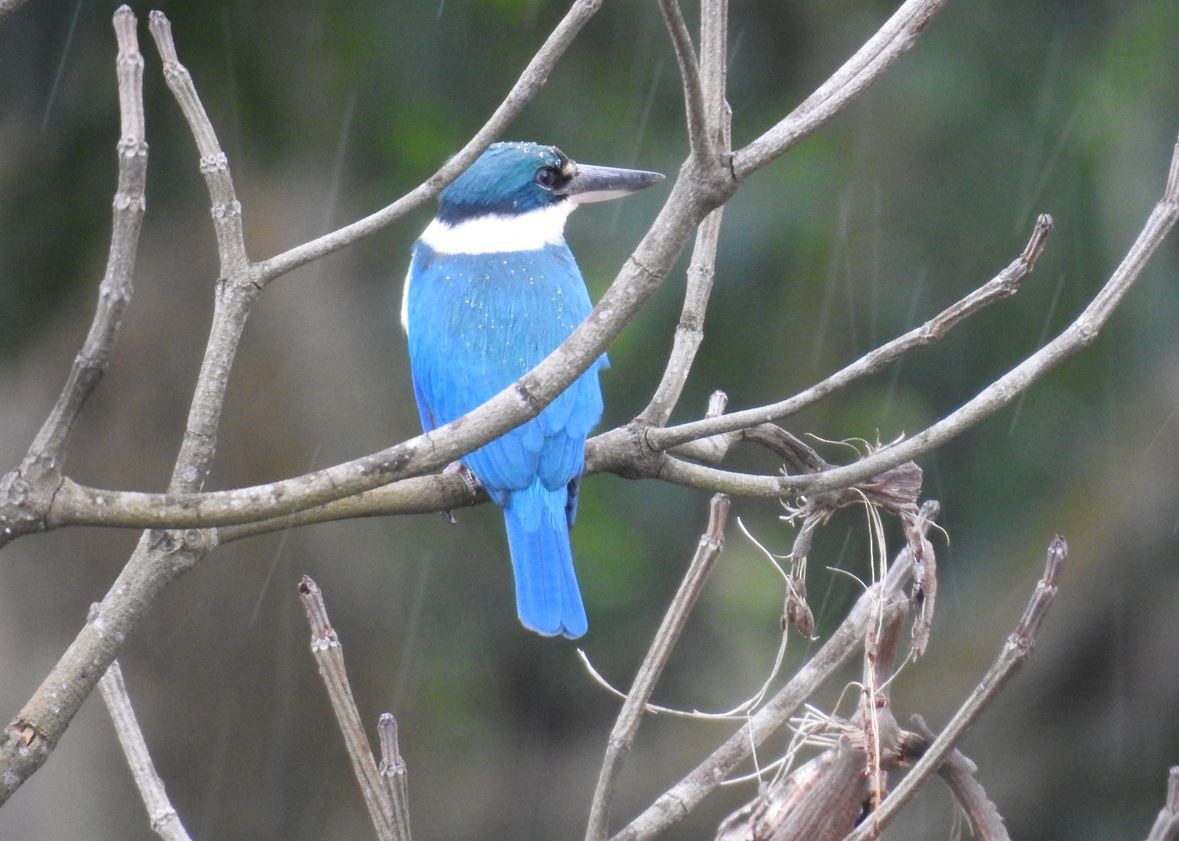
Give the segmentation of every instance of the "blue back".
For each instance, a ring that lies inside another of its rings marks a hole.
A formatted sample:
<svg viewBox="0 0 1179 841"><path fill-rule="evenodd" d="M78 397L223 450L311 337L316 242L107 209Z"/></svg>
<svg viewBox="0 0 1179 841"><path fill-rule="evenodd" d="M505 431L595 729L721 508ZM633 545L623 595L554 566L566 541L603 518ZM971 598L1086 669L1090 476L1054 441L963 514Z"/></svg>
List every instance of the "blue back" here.
<svg viewBox="0 0 1179 841"><path fill-rule="evenodd" d="M471 411L520 377L554 350L590 312L591 303L572 254L563 242L539 250L485 254L438 254L420 241L414 247L408 296L409 349L415 392L423 428L428 431ZM509 492L527 488L538 478L549 491L563 488L580 476L583 467L585 438L600 418L603 406L597 371L608 364L604 355L536 417L463 458L497 504L506 505ZM569 499L568 522L575 515L575 498Z"/></svg>

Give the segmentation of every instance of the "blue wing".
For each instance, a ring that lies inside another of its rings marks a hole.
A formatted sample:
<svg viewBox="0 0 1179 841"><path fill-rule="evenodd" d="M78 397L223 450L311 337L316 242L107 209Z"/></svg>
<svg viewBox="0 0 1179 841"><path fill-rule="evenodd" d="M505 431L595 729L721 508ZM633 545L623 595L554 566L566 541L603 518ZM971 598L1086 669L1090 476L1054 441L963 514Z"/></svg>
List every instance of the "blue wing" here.
<svg viewBox="0 0 1179 841"><path fill-rule="evenodd" d="M590 301L573 256L562 243L538 251L472 255L436 254L420 242L415 247L406 302L409 349L415 393L424 430L431 430L472 410L525 374L560 344L590 312ZM518 608L524 624L543 633L578 636L585 631L584 611L573 572L567 530L576 512L577 483L584 465L584 440L603 412L597 371L607 364L605 355L536 417L463 458L497 504L504 506L516 579Z"/></svg>

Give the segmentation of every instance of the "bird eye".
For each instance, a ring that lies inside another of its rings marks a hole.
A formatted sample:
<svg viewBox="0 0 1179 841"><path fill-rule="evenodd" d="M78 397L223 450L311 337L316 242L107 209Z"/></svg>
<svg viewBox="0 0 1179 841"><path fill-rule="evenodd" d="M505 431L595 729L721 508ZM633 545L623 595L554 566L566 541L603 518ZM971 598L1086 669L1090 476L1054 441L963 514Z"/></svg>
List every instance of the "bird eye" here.
<svg viewBox="0 0 1179 841"><path fill-rule="evenodd" d="M551 166L545 166L538 169L535 176L536 183L541 187L547 190L551 190L557 185L561 178L561 174L559 170Z"/></svg>

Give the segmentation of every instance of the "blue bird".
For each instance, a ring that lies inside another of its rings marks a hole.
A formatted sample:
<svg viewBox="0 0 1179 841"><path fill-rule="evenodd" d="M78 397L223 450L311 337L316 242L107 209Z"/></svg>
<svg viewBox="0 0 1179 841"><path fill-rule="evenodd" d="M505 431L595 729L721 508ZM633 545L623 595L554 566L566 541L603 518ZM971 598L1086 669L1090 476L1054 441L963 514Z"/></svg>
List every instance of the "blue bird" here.
<svg viewBox="0 0 1179 841"><path fill-rule="evenodd" d="M401 318L407 337L415 396L423 429L428 432L471 411L522 376L555 349L588 315L592 306L580 271L564 239L565 220L580 204L618 198L663 180L659 173L576 164L555 147L523 142L494 143L440 195L439 212L414 245L403 295ZM604 408L597 373L608 364L605 354L536 417L462 458L462 462L504 512L520 622L542 635L582 636L588 627L573 564L568 530L575 517L586 438Z"/></svg>

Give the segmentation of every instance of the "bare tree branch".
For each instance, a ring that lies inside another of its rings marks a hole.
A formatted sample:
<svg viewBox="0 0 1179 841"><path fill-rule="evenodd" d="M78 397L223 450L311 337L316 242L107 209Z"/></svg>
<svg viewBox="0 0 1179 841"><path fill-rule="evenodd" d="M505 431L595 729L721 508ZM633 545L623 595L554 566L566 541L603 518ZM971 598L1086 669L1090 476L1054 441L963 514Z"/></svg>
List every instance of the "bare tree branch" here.
<svg viewBox="0 0 1179 841"><path fill-rule="evenodd" d="M110 363L121 322L132 293L132 277L145 207L147 149L143 99L143 58L138 48L135 16L125 4L114 13L113 21L118 47L116 70L120 108L120 137L118 143L118 183L113 203L113 222L107 266L99 288L98 302L89 332L74 362L58 400L31 445L18 470L0 478L0 494L15 510L8 521L2 516L6 533L19 527L15 521L33 514L21 502L21 495L43 495L60 484L66 448L74 422Z"/></svg>
<svg viewBox="0 0 1179 841"><path fill-rule="evenodd" d="M699 64L688 28L682 15L678 0L660 0L659 6L669 33L676 57L683 88L688 133L692 154L705 161L715 161L715 144L717 139L714 135L704 97Z"/></svg>
<svg viewBox="0 0 1179 841"><path fill-rule="evenodd" d="M798 412L861 378L880 371L908 351L941 341L951 330L986 307L1016 294L1021 288L1024 280L1033 272L1054 225L1051 215L1043 214L1037 220L1029 240L1022 252L1005 268L985 283L917 327L869 352L813 386L787 399L765 406L733 412L726 415L646 432L647 441L654 449L663 450L700 438L738 430L782 419Z"/></svg>
<svg viewBox="0 0 1179 841"><path fill-rule="evenodd" d="M955 411L914 436L884 448L852 464L805 476L751 477L703 468L694 471L693 485L736 495L784 496L794 492L812 493L847 487L940 446L1014 401L1019 395L1050 370L1091 344L1179 218L1179 148L1176 144L1163 197L1153 209L1140 234L1110 278L1085 309L1064 331ZM698 422L696 434L711 435L730 429L736 418L758 423L766 418L756 409L748 417L737 411L721 418ZM646 432L656 450L678 442L675 437L660 438L660 430ZM684 475L678 467L671 472Z"/></svg>
<svg viewBox="0 0 1179 841"><path fill-rule="evenodd" d="M113 204L113 226L106 270L99 287L99 300L90 329L57 402L30 448L26 464L36 463L51 471L63 459L70 431L82 407L98 383L109 364L123 316L132 294L132 275L145 208L147 149L143 99L143 59L138 47L135 15L125 4L114 13L113 20L118 46L116 62L120 108L121 133L118 143L118 185Z"/></svg>
<svg viewBox="0 0 1179 841"><path fill-rule="evenodd" d="M947 4L949 0L907 0L868 42L855 53L843 66L779 123L733 156L733 168L736 178L742 179L782 154L823 125L863 91L914 45L934 16Z"/></svg>
<svg viewBox="0 0 1179 841"><path fill-rule="evenodd" d="M481 424L469 423L481 416L482 408L468 416L469 435L458 437L459 446L433 449L421 445L431 437L422 435L386 450L324 470L265 485L195 495L151 494L88 488L66 478L55 497L48 521L50 528L68 524L145 527L192 527L257 523L261 515L271 519L367 491L393 476L439 468L464 453L468 439L482 443ZM872 351L799 395L769 406L737 412L672 427L645 429L646 446L660 452L682 443L744 428L799 411L859 378L880 370L910 349L939 341L950 329L989 304L1014 294L1034 267L1051 227L1051 217L1041 216L1023 253L999 274L922 325ZM587 447L587 471L608 470L739 495L780 496L787 492L784 477L746 476L663 460L638 462L626 445L626 431L615 430L592 438ZM443 510L463 504L458 483L447 484L445 477L434 477L394 491L395 485L377 495L352 499L296 522L312 522L354 516ZM255 525L243 527L248 534L272 529ZM273 528L285 528L289 521L273 519ZM415 466L412 454L425 452L417 458L424 468ZM705 291L696 301L706 303Z"/></svg>
<svg viewBox="0 0 1179 841"><path fill-rule="evenodd" d="M198 379L182 444L169 488L170 492L194 492L200 490L212 466L217 431L232 366L249 311L261 290L251 281L243 234L241 206L236 197L228 162L188 71L179 61L169 22L163 12L153 11L149 17L149 27L163 62L164 77L188 124L200 154L199 167L208 189L220 263L220 277L216 289L214 322Z"/></svg>
<svg viewBox="0 0 1179 841"><path fill-rule="evenodd" d="M994 663L971 694L918 762L872 815L846 837L843 841L866 841L877 837L929 776L936 771L947 756L1008 681L1029 657L1036 636L1057 591L1060 573L1068 554L1067 543L1058 535L1049 545L1044 572L1021 618Z"/></svg>
<svg viewBox="0 0 1179 841"><path fill-rule="evenodd" d="M210 533L190 530L179 532L145 532L129 560L98 607L95 617L86 624L30 700L6 729L0 748L0 805L28 778L42 765L79 708L114 659L124 640L169 583L201 561L213 547ZM250 306L260 290L249 280L240 233L241 222L227 164L186 70L179 65L166 18L157 11L151 15L150 28L166 66L165 73L201 150L201 168L209 189L223 270L230 272L219 281L212 326L169 491L190 493L200 490L211 465L229 373Z"/></svg>
<svg viewBox="0 0 1179 841"><path fill-rule="evenodd" d="M1012 402L1044 374L1091 344L1179 218L1179 143L1174 151L1164 196L1152 211L1138 237L1107 282L1076 320L1058 336L954 412L917 435L882 450L856 463L796 482L788 478L785 483L795 489L816 492L846 486L904 462L943 444Z"/></svg>
<svg viewBox="0 0 1179 841"><path fill-rule="evenodd" d="M1170 769L1168 777L1168 785L1165 803L1154 824L1146 841L1173 841L1179 837L1179 766L1175 766Z"/></svg>
<svg viewBox="0 0 1179 841"><path fill-rule="evenodd" d="M260 286L300 266L340 249L384 228L434 197L472 163L500 135L539 92L562 56L587 22L601 8L602 0L575 0L569 10L530 61L513 87L488 120L460 151L450 158L429 178L416 188L384 208L360 220L260 262L253 267L253 280Z"/></svg>
<svg viewBox="0 0 1179 841"><path fill-rule="evenodd" d="M410 828L406 765L399 751L397 723L393 715L387 712L381 714L378 721L378 737L381 756L378 772L385 787L392 809L391 815L394 841L410 841L411 837Z"/></svg>
<svg viewBox="0 0 1179 841"><path fill-rule="evenodd" d="M359 786L369 812L370 819L380 841L402 841L394 829L393 806L383 777L379 772L354 699L344 663L342 648L336 632L331 626L321 592L315 582L304 574L297 588L311 629L311 650L328 694Z"/></svg>
<svg viewBox="0 0 1179 841"><path fill-rule="evenodd" d="M661 3L674 43L687 42L686 48L676 47L685 88L690 139L697 154L711 157L719 154L721 162L726 165L731 155L731 114L726 103L727 67L727 0L713 0L701 6L701 48L700 73L696 75L690 43L677 2ZM661 381L647 406L636 419L638 424L660 427L665 425L678 402L703 338L703 326L716 272L716 255L724 210L723 205L710 213L699 226L686 278L685 297L672 348Z"/></svg>
<svg viewBox="0 0 1179 841"><path fill-rule="evenodd" d="M710 504L708 525L701 537L694 555L637 673L611 731L592 802L585 841L606 841L611 804L623 763L632 746L643 714L659 679L724 545L724 532L730 505L728 497L718 494L713 497Z"/></svg>
<svg viewBox="0 0 1179 841"><path fill-rule="evenodd" d="M680 319L675 332L672 349L661 381L648 405L637 419L640 423L661 427L666 423L679 400L699 347L703 339L703 324L715 274L716 253L724 210L723 206L711 212L700 225L687 274L685 297Z"/></svg>
<svg viewBox="0 0 1179 841"><path fill-rule="evenodd" d="M191 841L189 836L167 795L164 784L156 770L132 707L118 660L112 662L98 685L134 779L146 807L152 830L164 841Z"/></svg>

